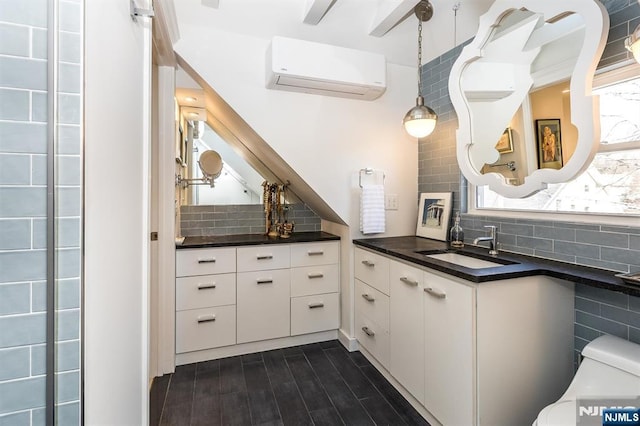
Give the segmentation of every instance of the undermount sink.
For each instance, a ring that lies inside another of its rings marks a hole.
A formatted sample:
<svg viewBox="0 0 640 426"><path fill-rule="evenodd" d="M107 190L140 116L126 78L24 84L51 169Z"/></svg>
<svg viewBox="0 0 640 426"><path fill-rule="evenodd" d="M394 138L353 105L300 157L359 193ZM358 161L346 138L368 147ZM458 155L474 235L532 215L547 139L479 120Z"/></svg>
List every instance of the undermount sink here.
<svg viewBox="0 0 640 426"><path fill-rule="evenodd" d="M453 251L418 251L417 254L422 254L429 258L446 262L467 268L474 269L479 269L497 267L515 263L515 262L499 259L486 260L478 257L478 255L473 254L469 254Z"/></svg>

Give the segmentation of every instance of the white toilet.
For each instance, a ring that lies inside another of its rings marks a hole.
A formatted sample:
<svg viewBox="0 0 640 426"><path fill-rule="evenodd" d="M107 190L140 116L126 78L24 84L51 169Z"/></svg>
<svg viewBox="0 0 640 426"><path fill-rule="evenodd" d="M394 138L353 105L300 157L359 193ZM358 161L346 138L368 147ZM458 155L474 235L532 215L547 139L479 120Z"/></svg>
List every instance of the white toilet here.
<svg viewBox="0 0 640 426"><path fill-rule="evenodd" d="M534 426L552 426L576 425L576 418L577 414L576 403L577 398L588 397L609 398L630 397L634 398L640 396L640 345L609 335L603 335L590 342L582 351L583 359L572 381L567 390L558 401L544 408L539 414Z"/></svg>

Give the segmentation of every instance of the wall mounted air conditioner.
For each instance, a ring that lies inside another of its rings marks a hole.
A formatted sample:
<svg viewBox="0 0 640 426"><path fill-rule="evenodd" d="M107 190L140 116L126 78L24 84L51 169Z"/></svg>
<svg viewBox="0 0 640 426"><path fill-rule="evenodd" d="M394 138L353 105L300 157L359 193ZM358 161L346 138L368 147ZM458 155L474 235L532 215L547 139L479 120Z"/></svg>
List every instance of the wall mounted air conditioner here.
<svg viewBox="0 0 640 426"><path fill-rule="evenodd" d="M386 91L386 64L384 55L312 42L276 36L267 51L266 62L266 88L366 100L373 100L381 96Z"/></svg>

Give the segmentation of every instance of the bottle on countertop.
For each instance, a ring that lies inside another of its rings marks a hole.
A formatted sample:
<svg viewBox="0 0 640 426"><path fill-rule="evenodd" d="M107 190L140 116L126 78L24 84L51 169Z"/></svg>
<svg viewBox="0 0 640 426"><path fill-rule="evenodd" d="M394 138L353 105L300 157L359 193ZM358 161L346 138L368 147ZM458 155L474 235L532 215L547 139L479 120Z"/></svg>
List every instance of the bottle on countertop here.
<svg viewBox="0 0 640 426"><path fill-rule="evenodd" d="M455 220L453 225L450 231L450 245L453 247L464 247L464 232L460 224L460 216L459 212L456 212Z"/></svg>

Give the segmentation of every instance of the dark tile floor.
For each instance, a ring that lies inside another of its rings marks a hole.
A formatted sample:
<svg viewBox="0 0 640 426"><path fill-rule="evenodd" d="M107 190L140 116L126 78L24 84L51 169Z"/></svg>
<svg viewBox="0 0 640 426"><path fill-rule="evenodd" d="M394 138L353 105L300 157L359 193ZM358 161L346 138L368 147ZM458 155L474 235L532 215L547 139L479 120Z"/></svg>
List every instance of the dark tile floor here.
<svg viewBox="0 0 640 426"><path fill-rule="evenodd" d="M370 363L360 352L349 353L337 340L325 342L180 366L174 374L156 378L151 391L151 425L399 425L429 425Z"/></svg>

